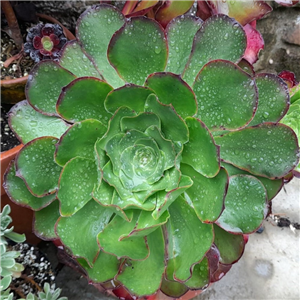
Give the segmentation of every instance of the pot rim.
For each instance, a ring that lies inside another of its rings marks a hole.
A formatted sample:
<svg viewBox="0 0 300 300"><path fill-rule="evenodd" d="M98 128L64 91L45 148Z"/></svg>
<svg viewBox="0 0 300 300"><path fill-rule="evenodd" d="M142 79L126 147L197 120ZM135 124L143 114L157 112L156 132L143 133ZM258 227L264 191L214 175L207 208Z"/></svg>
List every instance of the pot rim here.
<svg viewBox="0 0 300 300"><path fill-rule="evenodd" d="M5 191L2 185L3 183L3 176L5 172L7 167L11 160L13 160L16 155L21 149L23 146L23 144L19 144L21 145L16 146L13 148L3 152L1 152L0 160L1 162L1 196L5 194Z"/></svg>

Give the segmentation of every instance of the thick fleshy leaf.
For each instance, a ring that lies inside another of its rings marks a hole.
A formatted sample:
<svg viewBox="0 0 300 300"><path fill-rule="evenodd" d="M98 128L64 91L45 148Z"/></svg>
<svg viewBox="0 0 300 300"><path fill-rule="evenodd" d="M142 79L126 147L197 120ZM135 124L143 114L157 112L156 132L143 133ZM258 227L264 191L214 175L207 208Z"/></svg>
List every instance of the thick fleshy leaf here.
<svg viewBox="0 0 300 300"><path fill-rule="evenodd" d="M151 233L165 224L168 220L170 216L167 210L161 217L156 220L152 217L152 213L147 211L141 211L140 215L137 221L136 225L132 231L127 235L120 237L120 240L123 240L127 238L136 237L140 237L147 236ZM150 251L151 253L151 248Z"/></svg>
<svg viewBox="0 0 300 300"><path fill-rule="evenodd" d="M12 201L18 204L32 209L33 210L39 210L44 207L50 203L56 198L55 194L48 195L41 198L36 197L30 193L24 181L20 178L15 175L15 165L12 160L6 171L4 175L4 182L3 186L7 194Z"/></svg>
<svg viewBox="0 0 300 300"><path fill-rule="evenodd" d="M62 120L56 117L47 116L40 113L35 110L30 106L26 100L24 100L16 104L10 111L8 115L9 119L9 123L11 128L15 133L19 140L24 144L36 138L44 136L53 136L59 138L70 126Z"/></svg>
<svg viewBox="0 0 300 300"><path fill-rule="evenodd" d="M145 107L145 111L155 113L160 118L161 122L162 131L164 134L166 139L169 139L176 142L180 142L182 145L188 141L188 129L185 123L182 119L176 112L171 104L167 105L161 103L157 99L155 95L149 95L146 101Z"/></svg>
<svg viewBox="0 0 300 300"><path fill-rule="evenodd" d="M113 202L115 191L114 187L113 187L108 184L103 180L98 186L93 189L92 195L93 199L117 215L121 216L124 220L129 221L131 220L133 215L132 210L130 210L126 212L117 204L119 203L113 203ZM123 203L125 207L127 203L123 202Z"/></svg>
<svg viewBox="0 0 300 300"><path fill-rule="evenodd" d="M71 250L73 256L85 258L90 266L92 266L95 259L100 250L99 247L97 237L99 233L103 230L108 223L112 215L112 211L108 210L93 200L91 200L75 214L69 217L61 217L58 222L56 229L57 234L64 245Z"/></svg>
<svg viewBox="0 0 300 300"><path fill-rule="evenodd" d="M33 69L28 79L25 90L26 97L29 103L38 111L47 115L57 115L56 108L56 103L63 87L69 83L76 78L73 74L56 63L56 62L47 60L49 61L43 61L36 65Z"/></svg>
<svg viewBox="0 0 300 300"><path fill-rule="evenodd" d="M157 126L160 130L160 120L157 115L150 113L140 113L139 115L131 117L124 117L122 118L120 123L121 127L121 131L125 132L132 129L136 129L143 132L149 127L153 125L153 126Z"/></svg>
<svg viewBox="0 0 300 300"><path fill-rule="evenodd" d="M169 207L184 191L192 186L193 182L189 176L184 176L183 174L180 179L179 186L168 192L164 191L161 191L156 194L157 202L156 207L152 214L152 215L154 219L158 219Z"/></svg>
<svg viewBox="0 0 300 300"><path fill-rule="evenodd" d="M78 262L82 265L87 272L89 278L95 282L104 282L114 278L114 277L117 273L119 269L119 262L116 256L101 251L98 256L95 262L94 263L92 268L87 264L86 260L82 259L83 258L78 258Z"/></svg>
<svg viewBox="0 0 300 300"><path fill-rule="evenodd" d="M185 15L180 16L171 20L166 28L168 43L169 53L166 71L175 73L176 74L180 74L182 73L190 55L192 47L194 36L201 26L203 22L201 19L191 16Z"/></svg>
<svg viewBox="0 0 300 300"><path fill-rule="evenodd" d="M149 249L147 243L143 237L138 238L126 239L122 241L119 240L119 237L132 231L136 223L140 211L135 211L134 216L131 222L127 222L120 217L116 215L113 219L98 236L99 241L101 249L108 253L114 254L118 257L127 257L136 260L143 260L149 256Z"/></svg>
<svg viewBox="0 0 300 300"><path fill-rule="evenodd" d="M262 36L261 33L249 24L248 24L244 26L244 29L246 33L247 39L247 46L246 50L244 54L244 58L251 64L255 63L258 59L259 52L264 49L264 41Z"/></svg>
<svg viewBox="0 0 300 300"><path fill-rule="evenodd" d="M144 15L156 5L159 1L157 0L144 0L142 1L126 1L126 2L122 10L122 13L127 17L131 17L135 16ZM125 10L124 11L126 5L128 10L128 6L131 6L131 9L127 14ZM135 9L132 10L132 7L133 8ZM136 4L135 2L136 2L138 3Z"/></svg>
<svg viewBox="0 0 300 300"><path fill-rule="evenodd" d="M113 34L123 26L124 22L124 16L115 8L113 6L102 4L88 9L82 14L78 20L76 28L76 36L80 41L84 50L92 59L96 65L99 71L107 82L115 88L124 85L124 81L120 79L117 73L110 64L107 57L107 49Z"/></svg>
<svg viewBox="0 0 300 300"><path fill-rule="evenodd" d="M183 73L183 78L190 86L194 81L196 76L202 67L208 62L215 59L222 59L234 62L238 62L242 57L246 48L246 36L241 25L234 20L225 15L214 15L205 21L201 28L196 34L193 42L192 51L187 64Z"/></svg>
<svg viewBox="0 0 300 300"><path fill-rule="evenodd" d="M215 176L219 172L220 166L219 147L215 144L212 136L207 128L203 122L195 118L189 117L185 119L185 121L188 127L189 133L189 142L184 146L182 154L182 162L187 164L191 166L199 173L205 176L210 178Z"/></svg>
<svg viewBox="0 0 300 300"><path fill-rule="evenodd" d="M254 20L260 19L261 18L268 13L272 11L272 7L264 1L249 1L245 0L241 1L239 0L225 1L221 1L216 0L212 1L207 2L211 8L213 13L215 14L219 13L228 15L236 20L243 25L247 24Z"/></svg>
<svg viewBox="0 0 300 300"><path fill-rule="evenodd" d="M186 190L184 194L185 198L191 202L198 217L201 221L206 223L213 222L218 218L222 211L224 206L224 200L228 184L228 177L226 172L222 167L218 174L213 178L207 178L195 171L192 167L188 165L182 164L180 169L184 175L188 175L193 179L193 184L190 188Z"/></svg>
<svg viewBox="0 0 300 300"><path fill-rule="evenodd" d="M147 97L153 92L146 87L139 86L131 84L118 88L109 93L105 101L105 107L109 112L114 113L121 107L124 106L129 107L137 113L144 112L144 108Z"/></svg>
<svg viewBox="0 0 300 300"><path fill-rule="evenodd" d="M201 262L195 265L194 264L192 276L189 280L185 282L185 285L191 289L197 289L204 288L208 286L210 277L209 271L209 267L208 258L204 257Z"/></svg>
<svg viewBox="0 0 300 300"><path fill-rule="evenodd" d="M100 138L104 135L106 131L106 127L99 121L94 119L89 119L84 121L76 123L69 128L63 135L60 139L57 145L55 155L55 160L59 165L63 166L71 159L77 156L93 159L94 157L94 146L98 138ZM74 140L77 142L74 145Z"/></svg>
<svg viewBox="0 0 300 300"><path fill-rule="evenodd" d="M282 124L266 123L258 126L250 127L234 132L228 133L221 137L215 137L215 141L221 148L221 157L224 161L232 164L240 168L248 171L252 174L270 178L281 178L288 174L299 162L299 146L294 132L288 127Z"/></svg>
<svg viewBox="0 0 300 300"><path fill-rule="evenodd" d="M177 75L170 73L162 72L164 73L155 73L150 75L147 79L145 85L152 89L158 97L159 101L164 104L171 104L179 115L184 118L195 115L197 111L197 104L194 93L190 87Z"/></svg>
<svg viewBox="0 0 300 300"><path fill-rule="evenodd" d="M283 178L275 180L272 180L264 177L258 176L254 176L262 182L267 192L268 199L269 201L273 199L279 192L283 186ZM231 176L239 174L245 174L250 175L252 174L244 170L238 168L230 164L224 163L226 162L221 162L221 166L225 168L228 173L229 176Z"/></svg>
<svg viewBox="0 0 300 300"><path fill-rule="evenodd" d="M62 89L62 92L57 103L57 111L60 116L66 120L70 122L75 122L82 121L88 119L96 119L100 121L106 125L113 114L108 113L104 107L104 101L107 95L112 89L107 83L96 78L88 77L82 77L73 81L68 85Z"/></svg>
<svg viewBox="0 0 300 300"><path fill-rule="evenodd" d="M204 122L208 128L217 130L224 129L234 130L243 127L251 121L255 112L257 104L257 90L254 80L246 73L236 65L228 61L220 60L216 60L205 65L199 73L194 84L193 89L196 95L198 103L198 109L197 118Z"/></svg>
<svg viewBox="0 0 300 300"><path fill-rule="evenodd" d="M162 135L161 131L155 126L150 126L145 132L149 137L153 138L158 145L160 150L163 151L165 158L165 169L169 169L175 165L175 153L173 145L171 141L170 140L166 140Z"/></svg>
<svg viewBox="0 0 300 300"><path fill-rule="evenodd" d="M61 52L61 56L59 60L59 64L63 67L71 72L78 77L91 76L103 79L102 75L99 72L91 59L84 52L77 40L73 40L66 43L64 47Z"/></svg>
<svg viewBox="0 0 300 300"><path fill-rule="evenodd" d="M51 204L44 208L40 210L35 212L33 226L34 224L34 233L39 237L43 239L50 240L58 239L55 230L55 225L60 216L59 211L59 201L55 201L51 203Z"/></svg>
<svg viewBox="0 0 300 300"><path fill-rule="evenodd" d="M134 261L128 260L126 261L122 270L118 275L116 279L126 286L127 289L132 293L140 296L145 295L150 295L154 293L159 289L165 267L164 262L165 247L164 246L164 239L161 228L160 228L147 236L147 240L150 252L149 257L142 261Z"/></svg>
<svg viewBox="0 0 300 300"><path fill-rule="evenodd" d="M179 1L169 0L164 2L162 6L160 7L156 13L155 17L158 22L164 27L174 18L178 16L180 16L186 13L192 6L194 2L193 0Z"/></svg>
<svg viewBox="0 0 300 300"><path fill-rule="evenodd" d="M255 75L254 69L253 65L249 63L246 59L243 58L238 64L239 67L244 71L253 76Z"/></svg>
<svg viewBox="0 0 300 300"><path fill-rule="evenodd" d="M232 264L236 262L241 256L243 253L245 245L245 243L243 235L233 234L226 231L215 224L214 225L214 230L215 236L214 243L217 247L220 253L220 262L224 264Z"/></svg>
<svg viewBox="0 0 300 300"><path fill-rule="evenodd" d="M257 230L260 226L267 212L267 198L266 191L262 183L256 177L240 174L242 175L235 175L229 178L229 185L225 201L225 208L217 222L217 224L228 232L237 233L251 233Z"/></svg>
<svg viewBox="0 0 300 300"><path fill-rule="evenodd" d="M121 129L120 124L123 117L127 117L134 116L137 114L134 112L129 108L125 106L123 106L118 109L117 110L113 116L109 121L107 130L106 132L101 139L97 141L97 148L102 150L106 149L106 145L108 141L116 135L120 133L121 133Z"/></svg>
<svg viewBox="0 0 300 300"><path fill-rule="evenodd" d="M142 17L135 17L128 20L125 24L111 39L108 50L108 59L117 71L120 76L127 82L133 83L138 85L142 85L149 74L156 72L163 71L166 65L167 59L167 45L164 31L163 30L158 23L150 19Z"/></svg>
<svg viewBox="0 0 300 300"><path fill-rule="evenodd" d="M200 221L194 211L182 197L180 197L169 207L170 219L168 229L168 239L172 241L173 246L169 251L169 260L174 260L174 278L180 281L185 281L191 277L191 267L202 259L205 254L209 249L213 241L213 228L211 224L205 224Z"/></svg>
<svg viewBox="0 0 300 300"><path fill-rule="evenodd" d="M76 157L67 162L63 169L59 179L59 187L58 191L57 196L61 203L60 210L62 216L68 216L72 215L82 208L92 197L92 193L95 184L97 184L98 175L96 167L94 160L89 159L80 157Z"/></svg>
<svg viewBox="0 0 300 300"><path fill-rule="evenodd" d="M270 74L259 74L255 77L255 81L258 89L259 99L258 103L258 107L253 120L248 124L251 126L257 125L264 122L277 122L284 116L288 109L289 105L289 94L288 89L286 85L282 79L277 76Z"/></svg>
<svg viewBox="0 0 300 300"><path fill-rule="evenodd" d="M173 281L165 278L163 278L160 290L166 295L170 297L178 298L184 295L188 290L187 286L177 281Z"/></svg>
<svg viewBox="0 0 300 300"><path fill-rule="evenodd" d="M61 171L61 167L55 163L54 158L55 144L57 143L58 139L54 137L42 137L33 140L25 145L24 146L17 155L15 163L16 167L16 175L24 180L30 192L37 197L41 197L55 193L58 183L58 179Z"/></svg>
<svg viewBox="0 0 300 300"><path fill-rule="evenodd" d="M293 103L300 99L300 83L298 83L298 84L290 89L290 93L291 97L290 102Z"/></svg>

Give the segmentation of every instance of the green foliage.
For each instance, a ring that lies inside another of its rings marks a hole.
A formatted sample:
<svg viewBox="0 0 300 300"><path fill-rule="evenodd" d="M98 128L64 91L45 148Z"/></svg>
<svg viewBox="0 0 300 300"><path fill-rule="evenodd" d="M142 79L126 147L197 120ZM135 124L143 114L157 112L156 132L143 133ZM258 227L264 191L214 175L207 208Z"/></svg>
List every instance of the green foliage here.
<svg viewBox="0 0 300 300"><path fill-rule="evenodd" d="M125 18L115 7L100 4L88 10L79 19L77 25L77 40L67 43L59 62L44 61L36 66L27 85L27 101L12 109L10 117L13 128L21 140L26 143L6 172L5 189L14 201L32 208L36 215L34 228L37 234L45 239L60 239L69 252L87 272L90 279L97 283L113 280L122 285L133 295L142 296L153 294L159 289L173 297L179 297L189 289L204 289L212 279L211 266L217 266L219 262L230 265L238 260L243 252L245 242L243 236L257 230L266 216L269 201L281 188L283 178L298 165L299 147L295 133L291 128L278 122L288 110L289 98L285 84L276 76L265 74L256 75L247 73L237 65L243 57L246 45L245 31L235 20L223 15L215 15L204 22L194 17L181 17L173 19L165 30L154 21L144 17ZM32 118L18 118L29 109L28 103L34 108L32 116L39 115L39 129L28 134L20 129L29 127ZM221 255L211 255L216 246ZM187 45L182 46L182 35Z"/></svg>

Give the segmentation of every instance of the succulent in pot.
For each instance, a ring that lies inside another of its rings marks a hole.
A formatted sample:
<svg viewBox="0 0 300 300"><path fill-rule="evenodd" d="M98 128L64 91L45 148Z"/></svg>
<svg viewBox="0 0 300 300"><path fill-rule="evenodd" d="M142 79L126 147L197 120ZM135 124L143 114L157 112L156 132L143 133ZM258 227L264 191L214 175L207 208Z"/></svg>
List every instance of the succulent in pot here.
<svg viewBox="0 0 300 300"><path fill-rule="evenodd" d="M67 42L58 61L41 61L32 71L26 89L27 100L16 105L10 112L10 125L24 145L5 173L5 190L12 200L35 211L34 229L37 235L48 240L60 240L68 254L82 266L91 282L112 288L124 287L132 296L149 296L160 291L172 297L180 297L188 291L205 289L210 283L219 280L242 255L248 234L257 231L270 209L270 201L281 189L284 177L294 169L299 160L299 147L297 137L291 128L279 122L289 109L289 93L286 85L279 77L269 74L254 74L246 61L242 60L246 47L246 36L242 26L233 19L221 14L214 15L204 22L193 16L181 16L172 20L164 30L156 21L143 17L126 18L113 6L103 4L91 8L82 14L77 23L76 40Z"/></svg>

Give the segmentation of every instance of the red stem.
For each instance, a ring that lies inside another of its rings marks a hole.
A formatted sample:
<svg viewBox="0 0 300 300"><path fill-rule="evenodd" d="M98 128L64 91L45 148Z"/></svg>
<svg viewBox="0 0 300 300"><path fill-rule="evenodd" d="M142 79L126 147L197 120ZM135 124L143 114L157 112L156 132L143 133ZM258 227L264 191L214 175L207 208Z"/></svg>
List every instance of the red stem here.
<svg viewBox="0 0 300 300"><path fill-rule="evenodd" d="M125 16L131 13L134 9L138 2L139 1L126 1L126 2L122 10L122 12Z"/></svg>
<svg viewBox="0 0 300 300"><path fill-rule="evenodd" d="M15 14L11 5L9 1L1 1L1 7L3 12L4 12L6 19L8 23L9 29L9 34L13 39L14 40L18 50L21 50L23 44L23 40L17 20Z"/></svg>

